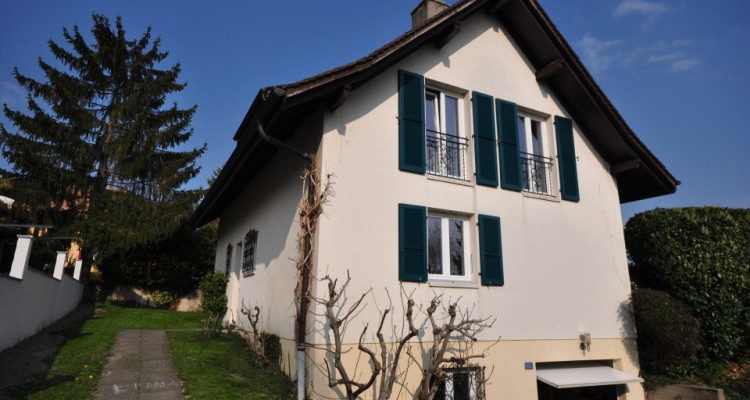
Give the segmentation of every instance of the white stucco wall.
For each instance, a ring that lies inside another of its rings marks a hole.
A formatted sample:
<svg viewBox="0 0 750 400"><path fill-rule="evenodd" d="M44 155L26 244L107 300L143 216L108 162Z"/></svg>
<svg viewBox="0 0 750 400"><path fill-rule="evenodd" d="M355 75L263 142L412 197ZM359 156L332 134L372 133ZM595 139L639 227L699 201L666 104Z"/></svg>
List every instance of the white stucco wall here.
<svg viewBox="0 0 750 400"><path fill-rule="evenodd" d="M258 305L261 309L261 329L278 334L283 339L294 340L294 320L296 311L293 299L297 273L295 261L297 257L298 207L302 194L302 175L304 164L300 157L285 150L279 150L275 156L221 215L218 234L215 270L225 271L227 243L233 246L232 266L227 291L229 308L225 321L235 320L238 326L251 329L247 318L240 313L242 302L249 308ZM305 151L315 153L321 130L320 119L306 122L291 144ZM245 277L241 272L242 246L238 246L251 228L258 231L255 259L255 272Z"/></svg>
<svg viewBox="0 0 750 400"><path fill-rule="evenodd" d="M479 245L475 226L478 213L501 217L505 280L505 287L438 288L448 298L461 298L462 305L474 307L476 316L496 316L499 322L484 334L485 340L502 336L503 340L574 339L584 331L596 338L620 338L633 336L625 305L630 291L616 182L605 164L574 125L574 135L581 202L540 199L517 192L472 184L464 185L437 180L421 175L398 171L398 115L397 70L402 69L424 75L427 80L439 82L468 91L463 100L465 132L472 132L471 91L476 90L550 116L546 121L549 145L555 146L553 115L569 116L549 90L535 80L534 71L496 20L481 12L462 22L461 33L441 49L427 45L352 93L351 98L332 114L326 114L321 154L323 171L336 174L336 194L320 222L317 267L343 278L349 269L353 279L348 293L353 296L372 288L382 308L386 286L392 295L398 293L398 203L426 206L429 210L445 210L469 216L472 276L477 283ZM426 305L433 292L430 284L405 283L406 290L417 288L417 297ZM356 319L372 323L378 319L374 299ZM469 142L468 161L473 172L473 140ZM345 337L349 341L356 341L359 330L353 330ZM320 330L316 340L322 342L324 338ZM557 182L557 165L552 178Z"/></svg>
<svg viewBox="0 0 750 400"><path fill-rule="evenodd" d="M0 277L0 351L10 347L33 335L64 316L77 307L81 300L83 293L84 285L66 274L62 274L61 281L27 266L24 271L22 280L5 277Z"/></svg>

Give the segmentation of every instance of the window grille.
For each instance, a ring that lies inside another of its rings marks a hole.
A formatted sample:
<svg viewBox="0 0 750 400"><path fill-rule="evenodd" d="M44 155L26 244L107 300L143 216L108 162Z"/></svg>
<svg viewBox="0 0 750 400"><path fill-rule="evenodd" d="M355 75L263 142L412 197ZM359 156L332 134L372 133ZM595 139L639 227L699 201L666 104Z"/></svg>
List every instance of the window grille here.
<svg viewBox="0 0 750 400"><path fill-rule="evenodd" d="M554 196L551 190L551 177L552 159L547 157L521 152L522 179L524 191L532 193L550 196Z"/></svg>
<svg viewBox="0 0 750 400"><path fill-rule="evenodd" d="M435 131L426 130L426 170L428 174L457 179L466 180L465 167L465 156L468 145L468 139Z"/></svg>
<svg viewBox="0 0 750 400"><path fill-rule="evenodd" d="M255 251L257 242L258 230L251 229L246 235L244 241L243 261L242 265L242 269L243 275L248 275L253 273L255 269Z"/></svg>
<svg viewBox="0 0 750 400"><path fill-rule="evenodd" d="M482 367L469 367L443 368L447 376L445 381L441 382L435 395L433 400L485 400L484 389L484 372Z"/></svg>

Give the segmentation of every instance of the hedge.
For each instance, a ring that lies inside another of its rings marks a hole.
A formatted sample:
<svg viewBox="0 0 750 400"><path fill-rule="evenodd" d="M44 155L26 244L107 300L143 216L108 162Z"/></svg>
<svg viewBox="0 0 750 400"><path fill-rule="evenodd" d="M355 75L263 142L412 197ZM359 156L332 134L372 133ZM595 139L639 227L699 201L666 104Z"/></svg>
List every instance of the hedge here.
<svg viewBox="0 0 750 400"><path fill-rule="evenodd" d="M713 207L694 207L690 208L657 209L635 215L626 223L625 238L631 265L631 276L637 286L664 290L688 305L701 324L707 354L716 360L727 360L750 354L750 321L748 317L750 309L750 210Z"/></svg>
<svg viewBox="0 0 750 400"><path fill-rule="evenodd" d="M641 366L657 372L665 372L669 366L681 364L690 364L702 346L701 341L700 323L692 314L690 307L665 292L646 288L638 288L632 291L631 300L635 317L635 322L638 335L638 347Z"/></svg>

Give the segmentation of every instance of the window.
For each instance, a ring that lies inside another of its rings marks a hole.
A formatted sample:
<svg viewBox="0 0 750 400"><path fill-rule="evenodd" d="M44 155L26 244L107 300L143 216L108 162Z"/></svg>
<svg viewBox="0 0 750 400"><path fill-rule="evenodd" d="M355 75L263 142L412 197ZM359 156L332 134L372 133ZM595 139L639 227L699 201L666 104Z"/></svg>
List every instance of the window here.
<svg viewBox="0 0 750 400"><path fill-rule="evenodd" d="M231 269L231 261L232 257L233 247L230 242L227 246L226 252L225 269L225 273L227 277L228 278L229 278Z"/></svg>
<svg viewBox="0 0 750 400"><path fill-rule="evenodd" d="M462 218L431 213L427 218L428 260L428 273L430 278L461 279L470 279L466 233L467 221Z"/></svg>
<svg viewBox="0 0 750 400"><path fill-rule="evenodd" d="M518 132L521 167L522 189L527 192L545 195L552 196L550 171L552 166L552 159L547 155L549 154L545 130L545 126L542 120L525 115L519 114L517 126Z"/></svg>
<svg viewBox="0 0 750 400"><path fill-rule="evenodd" d="M471 226L467 218L449 214L427 213L427 207L416 205L398 204L399 230L399 280L407 282L425 282L429 279L458 280L471 281L472 277L469 239ZM477 221L479 248L479 267L482 285L491 286L502 286L504 282L500 217L478 214Z"/></svg>
<svg viewBox="0 0 750 400"><path fill-rule="evenodd" d="M433 400L480 400L484 398L482 370L477 367L464 367L462 368L443 368L447 375L446 380L440 384Z"/></svg>
<svg viewBox="0 0 750 400"><path fill-rule="evenodd" d="M433 89L426 89L424 94L425 102L425 137L426 159L426 172L429 174L459 179L465 179L465 154L467 146L467 139L463 137L461 128L462 114L460 105L461 101L459 96Z"/></svg>
<svg viewBox="0 0 750 400"><path fill-rule="evenodd" d="M255 267L255 253L257 241L258 231L253 229L251 229L246 235L244 239L244 246L242 268L243 275L249 275L254 273Z"/></svg>
<svg viewBox="0 0 750 400"><path fill-rule="evenodd" d="M399 74L399 170L425 175L425 174L463 180L467 180L466 165L466 151L469 142L462 131L463 117L462 96L434 88L425 88L425 78L421 75L401 70Z"/></svg>

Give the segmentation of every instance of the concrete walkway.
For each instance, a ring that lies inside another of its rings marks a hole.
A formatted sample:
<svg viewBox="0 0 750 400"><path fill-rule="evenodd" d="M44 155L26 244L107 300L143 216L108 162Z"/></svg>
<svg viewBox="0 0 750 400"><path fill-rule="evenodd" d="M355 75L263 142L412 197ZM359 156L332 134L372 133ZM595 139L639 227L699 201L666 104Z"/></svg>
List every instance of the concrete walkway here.
<svg viewBox="0 0 750 400"><path fill-rule="evenodd" d="M115 344L100 378L95 399L140 400L182 400L181 386L173 365L165 330L123 330L118 333Z"/></svg>

